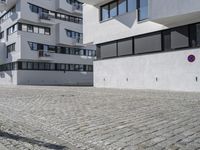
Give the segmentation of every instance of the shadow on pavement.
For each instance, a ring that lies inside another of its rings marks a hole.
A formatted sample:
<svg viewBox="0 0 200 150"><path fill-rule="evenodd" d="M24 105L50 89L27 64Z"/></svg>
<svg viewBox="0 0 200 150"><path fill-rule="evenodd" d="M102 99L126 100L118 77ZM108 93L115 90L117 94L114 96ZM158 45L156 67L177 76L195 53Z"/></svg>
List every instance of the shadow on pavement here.
<svg viewBox="0 0 200 150"><path fill-rule="evenodd" d="M0 131L0 137L14 140L28 143L33 145L37 145L41 147L45 147L50 149L59 150L68 150L68 148L64 146L60 145L59 145L48 143L41 141L30 138L20 136L11 134L6 132Z"/></svg>

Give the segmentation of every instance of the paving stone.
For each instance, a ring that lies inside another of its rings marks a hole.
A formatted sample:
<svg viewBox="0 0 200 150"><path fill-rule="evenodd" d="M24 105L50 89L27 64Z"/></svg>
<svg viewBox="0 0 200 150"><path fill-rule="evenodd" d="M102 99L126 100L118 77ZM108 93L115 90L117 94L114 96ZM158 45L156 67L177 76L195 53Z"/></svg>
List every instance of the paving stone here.
<svg viewBox="0 0 200 150"><path fill-rule="evenodd" d="M106 150L153 150L200 149L200 93L174 92L160 91L101 89L86 87L69 87L15 86L0 86L0 144L9 150L38 150L61 149Z"/></svg>

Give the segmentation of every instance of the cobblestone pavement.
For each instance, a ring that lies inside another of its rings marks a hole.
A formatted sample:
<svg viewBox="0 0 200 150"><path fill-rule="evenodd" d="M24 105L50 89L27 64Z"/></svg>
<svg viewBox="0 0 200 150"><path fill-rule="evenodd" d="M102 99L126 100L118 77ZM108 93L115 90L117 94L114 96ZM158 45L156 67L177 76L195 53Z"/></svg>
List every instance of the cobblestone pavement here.
<svg viewBox="0 0 200 150"><path fill-rule="evenodd" d="M12 150L74 150L78 149L95 150L176 150L196 150L200 149L200 93L163 92L159 91L144 91L105 89L99 89L87 87L38 87L20 86L16 87L0 86L0 146Z"/></svg>

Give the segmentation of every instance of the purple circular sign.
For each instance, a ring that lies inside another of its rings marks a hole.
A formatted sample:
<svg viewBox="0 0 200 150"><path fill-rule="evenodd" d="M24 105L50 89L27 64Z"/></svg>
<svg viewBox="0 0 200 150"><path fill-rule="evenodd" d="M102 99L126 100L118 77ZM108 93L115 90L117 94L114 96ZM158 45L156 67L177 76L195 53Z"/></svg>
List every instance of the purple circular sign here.
<svg viewBox="0 0 200 150"><path fill-rule="evenodd" d="M189 55L188 57L188 61L192 63L193 62L195 61L196 57L193 55Z"/></svg>

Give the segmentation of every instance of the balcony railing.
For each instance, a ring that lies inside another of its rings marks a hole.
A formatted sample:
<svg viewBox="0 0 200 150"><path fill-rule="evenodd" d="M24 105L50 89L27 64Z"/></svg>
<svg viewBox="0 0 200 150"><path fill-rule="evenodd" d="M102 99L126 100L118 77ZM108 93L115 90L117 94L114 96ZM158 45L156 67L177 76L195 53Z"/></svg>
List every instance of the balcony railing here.
<svg viewBox="0 0 200 150"><path fill-rule="evenodd" d="M51 57L50 52L41 50L38 51L38 56L41 57L50 57L50 55Z"/></svg>
<svg viewBox="0 0 200 150"><path fill-rule="evenodd" d="M50 20L51 20L51 18L50 14L46 13L39 13L39 19Z"/></svg>
<svg viewBox="0 0 200 150"><path fill-rule="evenodd" d="M82 44L83 44L83 37L76 37L78 38L74 38L73 41L73 45Z"/></svg>

